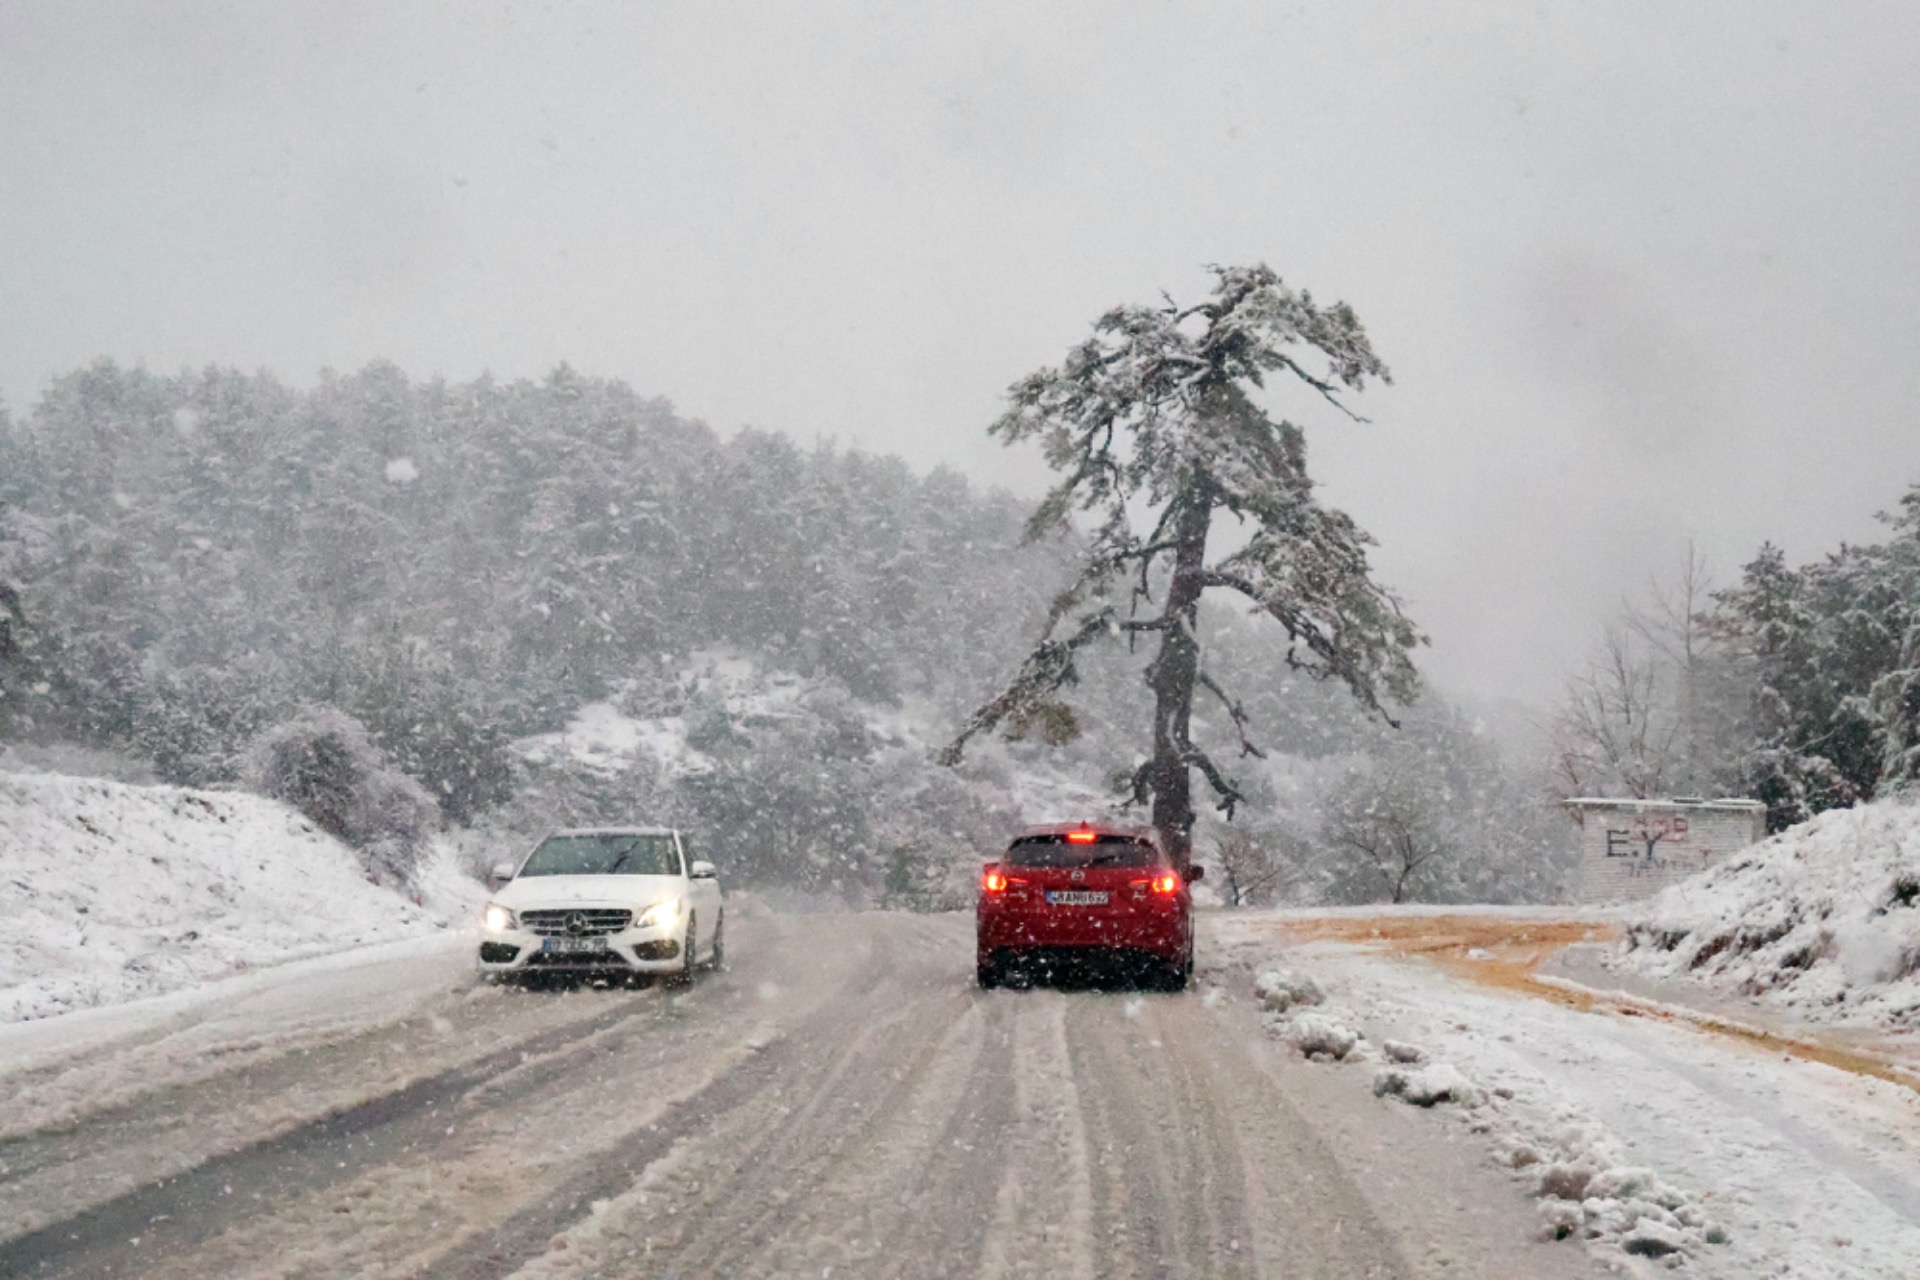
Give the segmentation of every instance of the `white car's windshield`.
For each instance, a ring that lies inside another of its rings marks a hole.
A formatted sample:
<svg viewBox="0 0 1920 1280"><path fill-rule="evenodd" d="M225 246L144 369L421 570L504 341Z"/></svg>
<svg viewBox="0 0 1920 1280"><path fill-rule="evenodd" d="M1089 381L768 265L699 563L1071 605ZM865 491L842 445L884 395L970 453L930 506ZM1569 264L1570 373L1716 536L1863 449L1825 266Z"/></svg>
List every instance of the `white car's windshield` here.
<svg viewBox="0 0 1920 1280"><path fill-rule="evenodd" d="M576 875L676 875L681 872L672 837L667 835L602 835L558 835L550 837L537 847L520 872L520 876Z"/></svg>

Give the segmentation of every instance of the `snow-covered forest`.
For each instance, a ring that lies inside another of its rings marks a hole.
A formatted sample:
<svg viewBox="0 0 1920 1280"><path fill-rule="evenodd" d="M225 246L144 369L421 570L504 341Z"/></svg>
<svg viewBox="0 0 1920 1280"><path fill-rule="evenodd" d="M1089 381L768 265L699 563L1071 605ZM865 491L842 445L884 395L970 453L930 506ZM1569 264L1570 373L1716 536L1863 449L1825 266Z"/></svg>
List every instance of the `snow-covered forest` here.
<svg viewBox="0 0 1920 1280"><path fill-rule="evenodd" d="M1691 547L1673 574L1657 574L1644 598L1627 602L1606 629L1591 664L1571 680L1554 727L1556 774L1567 792L1638 796L1719 794L1749 796L1768 804L1768 829L1777 832L1827 810L1909 790L1920 777L1920 483L1878 519L1886 531L1883 540L1842 546L1795 568L1771 542L1759 549L1733 582L1717 587L1707 566Z"/></svg>
<svg viewBox="0 0 1920 1280"><path fill-rule="evenodd" d="M991 741L952 771L932 759L981 697L1018 667L1024 643L1073 569L1076 535L1024 542L1027 505L943 471L916 476L902 462L751 430L726 438L621 384L558 369L541 382L418 382L385 363L305 389L217 368L170 377L102 363L59 379L35 406L0 429L0 580L10 591L0 730L16 766L77 745L104 771L195 786L246 786L291 800L364 850L376 873L406 876L414 847L437 825L483 860L560 822L671 820L696 829L736 883L865 903L948 905L964 900L977 858L1020 822L1115 810L1147 739L1139 652L1088 656L1074 701L1086 732L1069 746ZM1392 728L1337 688L1286 668L1269 629L1221 607L1201 616L1208 667L1230 681L1269 756L1241 775L1248 799L1230 828L1208 814L1196 835L1229 901L1521 900L1557 894L1569 845L1543 777L1506 759L1472 720L1430 691ZM290 743L326 745L359 792L330 801L278 763ZM1195 733L1227 758L1238 736L1224 714L1197 711Z"/></svg>

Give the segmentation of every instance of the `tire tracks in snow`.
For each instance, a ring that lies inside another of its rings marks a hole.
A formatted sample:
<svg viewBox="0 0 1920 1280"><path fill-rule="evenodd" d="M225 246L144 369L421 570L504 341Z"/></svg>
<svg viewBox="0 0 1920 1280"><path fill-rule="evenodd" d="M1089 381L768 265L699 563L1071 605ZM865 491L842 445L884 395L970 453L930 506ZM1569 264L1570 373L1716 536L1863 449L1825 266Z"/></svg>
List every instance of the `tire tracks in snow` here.
<svg viewBox="0 0 1920 1280"><path fill-rule="evenodd" d="M1096 1135L1098 1220L1105 1225L1099 1241L1102 1276L1233 1277L1257 1275L1238 1141L1204 1062L1170 1049L1165 1006L1182 998L1136 996L1126 1000L1081 1005L1070 1025L1078 1076L1087 1082L1088 1125Z"/></svg>
<svg viewBox="0 0 1920 1280"><path fill-rule="evenodd" d="M482 1259L466 1244L421 1273L436 1280L523 1275L576 1275L590 1258L631 1267L628 1257L669 1256L676 1274L757 1275L761 1266L826 1241L831 1265L861 1254L864 1215L883 1210L913 1176L897 1157L919 1143L903 1144L896 1134L935 1124L946 1094L963 1084L973 1061L963 995L957 989L930 1004L898 981L899 950L883 937L862 964L863 982L795 1029L738 1078L721 1082L643 1134L611 1164L583 1171L565 1190L501 1228L502 1243ZM567 1247L540 1254L557 1235Z"/></svg>
<svg viewBox="0 0 1920 1280"><path fill-rule="evenodd" d="M5 1106L10 1120L36 1113L41 1124L0 1140L0 1237L20 1235L227 1156L415 1088L432 1089L435 1078L479 1069L491 1059L541 1052L596 1033L609 1019L631 1015L652 998L611 995L569 997L544 1004L494 990L457 989L422 1007L408 999L407 1016L342 1037L282 1040L271 1054L250 1046L215 1067L196 1066L187 1079L168 1079L162 1066L135 1055L121 1075L153 1069L160 1073L126 1096L128 1085L112 1091L113 1101L85 1109L65 1097L85 1093L101 1073L85 1070L70 1084L51 1088L44 1081L25 1098L10 1088Z"/></svg>
<svg viewBox="0 0 1920 1280"><path fill-rule="evenodd" d="M143 1274L155 1255L209 1238L234 1211L236 1195L249 1214L261 1212L276 1199L343 1180L395 1149L415 1144L466 1096L517 1072L520 1090L533 1091L570 1071L577 1056L595 1053L604 1034L659 1010L657 1000L629 1000L589 1019L509 1043L474 1060L202 1162L0 1243L0 1276L84 1275L90 1277Z"/></svg>
<svg viewBox="0 0 1920 1280"><path fill-rule="evenodd" d="M951 922L895 921L910 936L876 949L882 980L848 998L817 1025L793 1037L784 1076L737 1110L691 1134L517 1273L524 1280L630 1273L643 1266L683 1276L758 1277L832 1273L879 1277L946 1277L979 1251L986 1224L979 1210L982 1164L997 1169L1006 1119L996 1106L1012 1059L1007 1038L948 960L959 953Z"/></svg>
<svg viewBox="0 0 1920 1280"><path fill-rule="evenodd" d="M608 997L588 1019L532 1030L565 1009L534 996L484 1006L475 1025L512 1041L377 1098L120 1196L0 1247L0 1276L411 1278L415 1280L572 1280L621 1275L723 1276L751 1280L830 1273L893 1280L1220 1276L1407 1277L1544 1275L1501 1235L1512 1216L1465 1217L1460 1199L1506 1189L1495 1173L1430 1150L1426 1119L1371 1097L1362 1081L1289 1060L1260 1033L1256 1009L1178 996L975 989L967 918L873 915L743 920L733 939L734 967L671 999ZM74 1135L100 1145L113 1135L93 1117ZM405 1029L359 1043L375 1048L416 1043ZM167 1117L141 1115L142 1133L160 1135ZM275 1087L303 1087L291 1060Z"/></svg>

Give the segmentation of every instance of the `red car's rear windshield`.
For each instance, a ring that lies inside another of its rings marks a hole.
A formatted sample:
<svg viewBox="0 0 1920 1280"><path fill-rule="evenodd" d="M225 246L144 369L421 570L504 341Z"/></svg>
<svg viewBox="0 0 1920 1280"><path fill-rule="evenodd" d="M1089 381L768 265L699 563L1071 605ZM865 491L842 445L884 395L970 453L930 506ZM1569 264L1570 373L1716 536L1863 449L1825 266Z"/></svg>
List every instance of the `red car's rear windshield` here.
<svg viewBox="0 0 1920 1280"><path fill-rule="evenodd" d="M1122 835L1100 834L1091 841L1070 841L1063 835L1054 834L1022 837L1012 842L1005 859L1012 866L1039 868L1066 868L1096 866L1108 866L1132 868L1165 866L1165 860L1153 844Z"/></svg>

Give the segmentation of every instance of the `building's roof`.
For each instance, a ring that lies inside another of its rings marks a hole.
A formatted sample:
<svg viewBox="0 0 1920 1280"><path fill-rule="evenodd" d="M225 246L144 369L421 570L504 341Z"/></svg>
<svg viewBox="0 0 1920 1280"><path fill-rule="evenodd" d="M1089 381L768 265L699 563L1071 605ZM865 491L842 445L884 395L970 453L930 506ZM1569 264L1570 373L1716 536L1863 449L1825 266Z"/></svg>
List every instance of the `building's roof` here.
<svg viewBox="0 0 1920 1280"><path fill-rule="evenodd" d="M1625 809L1683 808L1688 809L1718 809L1736 811L1758 810L1766 807L1763 802L1745 798L1719 798L1710 800L1696 797L1664 798L1600 797L1576 797L1565 799L1561 803L1567 806Z"/></svg>

